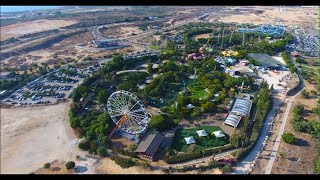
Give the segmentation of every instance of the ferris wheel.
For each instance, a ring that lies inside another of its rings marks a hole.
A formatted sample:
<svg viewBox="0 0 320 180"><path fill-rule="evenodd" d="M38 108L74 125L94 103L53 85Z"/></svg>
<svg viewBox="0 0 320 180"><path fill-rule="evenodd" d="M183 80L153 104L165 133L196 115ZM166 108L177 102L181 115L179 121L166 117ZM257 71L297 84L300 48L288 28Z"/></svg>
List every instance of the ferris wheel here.
<svg viewBox="0 0 320 180"><path fill-rule="evenodd" d="M126 91L116 91L109 96L107 103L107 109L110 116L116 125L116 126L109 136L110 139L113 133L120 129L129 134L134 135L138 135L142 133L147 129L149 122L149 118L146 109L143 104L138 98L138 97L131 93Z"/></svg>

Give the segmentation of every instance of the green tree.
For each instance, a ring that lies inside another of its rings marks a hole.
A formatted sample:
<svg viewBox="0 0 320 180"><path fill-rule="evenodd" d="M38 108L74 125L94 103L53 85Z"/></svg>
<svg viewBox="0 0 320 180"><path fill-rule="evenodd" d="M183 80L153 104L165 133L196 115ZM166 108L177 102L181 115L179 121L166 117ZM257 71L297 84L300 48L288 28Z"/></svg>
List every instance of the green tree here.
<svg viewBox="0 0 320 180"><path fill-rule="evenodd" d="M150 75L151 74L153 73L153 63L150 62L150 61L148 62L147 71Z"/></svg>
<svg viewBox="0 0 320 180"><path fill-rule="evenodd" d="M239 148L242 143L242 140L240 134L237 134L235 130L234 130L230 138L230 142L234 147Z"/></svg>
<svg viewBox="0 0 320 180"><path fill-rule="evenodd" d="M166 116L161 114L162 115L156 115L152 116L150 124L150 129L155 128L160 131L162 131L168 129L169 129L174 126L174 125L173 121Z"/></svg>
<svg viewBox="0 0 320 180"><path fill-rule="evenodd" d="M293 110L293 113L297 115L302 115L303 109L304 111L304 106L302 105L296 105Z"/></svg>
<svg viewBox="0 0 320 180"><path fill-rule="evenodd" d="M304 89L301 93L303 97L303 98L308 99L309 97L309 93L305 90Z"/></svg>
<svg viewBox="0 0 320 180"><path fill-rule="evenodd" d="M45 163L44 166L45 169L49 169L50 167L50 163Z"/></svg>
<svg viewBox="0 0 320 180"><path fill-rule="evenodd" d="M232 166L230 164L226 164L225 166L221 168L221 171L225 174L230 173L232 170Z"/></svg>
<svg viewBox="0 0 320 180"><path fill-rule="evenodd" d="M100 156L105 156L106 154L106 149L104 147L100 146L97 150L97 154Z"/></svg>
<svg viewBox="0 0 320 180"><path fill-rule="evenodd" d="M297 137L296 139L292 133L285 132L287 133L283 133L282 135L282 139L287 143L291 144L295 144L297 141Z"/></svg>
<svg viewBox="0 0 320 180"><path fill-rule="evenodd" d="M108 90L103 89L101 90L100 90L97 96L97 99L100 104L106 104L108 99L109 95L107 91Z"/></svg>
<svg viewBox="0 0 320 180"><path fill-rule="evenodd" d="M130 152L131 151L134 152L137 148L137 144L135 143L131 143L133 144L130 144L128 148Z"/></svg>
<svg viewBox="0 0 320 180"><path fill-rule="evenodd" d="M69 170L74 168L75 167L75 163L72 161L70 161L66 163L66 168Z"/></svg>

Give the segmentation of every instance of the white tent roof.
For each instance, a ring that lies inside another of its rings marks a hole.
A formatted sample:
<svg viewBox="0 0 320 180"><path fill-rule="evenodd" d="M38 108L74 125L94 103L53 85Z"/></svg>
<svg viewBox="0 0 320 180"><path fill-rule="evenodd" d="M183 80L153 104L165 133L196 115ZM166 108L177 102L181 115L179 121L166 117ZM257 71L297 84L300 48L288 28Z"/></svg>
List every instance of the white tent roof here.
<svg viewBox="0 0 320 180"><path fill-rule="evenodd" d="M194 144L196 142L194 138L192 137L194 136L192 136L184 138L187 144Z"/></svg>
<svg viewBox="0 0 320 180"><path fill-rule="evenodd" d="M217 131L214 131L213 133L217 138L224 137L225 137L225 136L221 130Z"/></svg>
<svg viewBox="0 0 320 180"><path fill-rule="evenodd" d="M233 114L229 114L226 119L225 118L224 124L227 124L234 127L238 127L237 126L239 123L241 119L241 117L239 116L237 116Z"/></svg>
<svg viewBox="0 0 320 180"><path fill-rule="evenodd" d="M208 135L207 134L205 130L197 130L199 131L195 131L198 133L199 137L203 137Z"/></svg>
<svg viewBox="0 0 320 180"><path fill-rule="evenodd" d="M195 106L193 104L189 104L186 106L190 109L194 108Z"/></svg>

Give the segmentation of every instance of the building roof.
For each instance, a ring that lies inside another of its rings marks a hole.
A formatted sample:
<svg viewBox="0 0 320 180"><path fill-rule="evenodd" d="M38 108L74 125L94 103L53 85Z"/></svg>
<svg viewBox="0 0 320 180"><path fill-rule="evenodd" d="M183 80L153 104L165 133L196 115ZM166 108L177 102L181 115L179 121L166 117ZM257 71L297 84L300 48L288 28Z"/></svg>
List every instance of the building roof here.
<svg viewBox="0 0 320 180"><path fill-rule="evenodd" d="M193 104L189 104L188 103L187 108L191 109L195 107Z"/></svg>
<svg viewBox="0 0 320 180"><path fill-rule="evenodd" d="M194 144L196 142L194 138L192 137L194 136L192 136L184 138L187 144Z"/></svg>
<svg viewBox="0 0 320 180"><path fill-rule="evenodd" d="M137 150L136 148L135 152L140 152L145 153L151 156L154 156L158 148L162 142L164 138L164 136L158 132L157 133L149 134L146 135L141 141L138 145Z"/></svg>
<svg viewBox="0 0 320 180"><path fill-rule="evenodd" d="M267 54L263 53L248 53L249 56L255 60L264 67L271 67L282 66L285 64L283 64Z"/></svg>
<svg viewBox="0 0 320 180"><path fill-rule="evenodd" d="M221 130L212 132L217 138L224 137L225 137L225 136Z"/></svg>
<svg viewBox="0 0 320 180"><path fill-rule="evenodd" d="M252 102L250 100L242 99L236 99L234 104L231 110L232 113L243 117L244 116L245 116L249 115L250 109L251 111Z"/></svg>
<svg viewBox="0 0 320 180"><path fill-rule="evenodd" d="M239 123L241 119L241 117L239 116L237 116L233 114L229 114L226 119L225 118L224 124L227 124L234 127L238 127L237 126Z"/></svg>
<svg viewBox="0 0 320 180"><path fill-rule="evenodd" d="M201 137L207 136L207 134L205 130L200 130L196 131L200 138Z"/></svg>
<svg viewBox="0 0 320 180"><path fill-rule="evenodd" d="M249 77L256 77L258 75L256 73L252 72L245 72L242 74L244 74Z"/></svg>

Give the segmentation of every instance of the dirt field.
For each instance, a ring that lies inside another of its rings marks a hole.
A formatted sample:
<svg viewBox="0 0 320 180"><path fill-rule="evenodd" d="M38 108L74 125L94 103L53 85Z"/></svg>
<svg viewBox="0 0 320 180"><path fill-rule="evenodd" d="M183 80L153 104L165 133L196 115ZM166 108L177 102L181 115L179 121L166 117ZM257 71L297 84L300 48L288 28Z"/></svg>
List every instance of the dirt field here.
<svg viewBox="0 0 320 180"><path fill-rule="evenodd" d="M293 174L291 173L298 174L309 174L314 172L314 165L316 160L317 154L317 147L316 149L317 140L310 135L310 134L298 132L293 129L291 122L287 122L285 130L288 132L291 132L294 136L298 138L298 145L291 145L281 141L279 149L279 152L283 152L286 154L284 158L279 158L278 161L275 161L272 171L273 174ZM294 105L303 104L306 111L310 110L316 107L317 102L316 95L308 99L303 98L301 94L295 99ZM318 117L313 113L308 113L304 117L308 120L315 119ZM306 89L309 93L311 89L316 90L315 86L305 81L306 85ZM289 116L289 120L293 118L292 108Z"/></svg>
<svg viewBox="0 0 320 180"><path fill-rule="evenodd" d="M297 25L301 27L305 27L313 29L317 29L318 27L317 28L319 21L319 9L317 8L287 8L287 7L283 10L278 10L276 5L275 7L271 7L265 8L259 7L265 11L260 14L250 13L248 13L232 15L225 16L220 18L218 21L225 22L246 23L250 23L258 25L270 23L271 21L278 20L283 21L285 26L290 26ZM213 16L211 22L214 18ZM274 9L269 9L272 8Z"/></svg>
<svg viewBox="0 0 320 180"><path fill-rule="evenodd" d="M45 168L41 168L33 173L37 174L74 174L75 172L75 170L74 169L70 170L67 169L65 165L67 163L64 161L55 161L51 163L50 164L50 168L46 169Z"/></svg>
<svg viewBox="0 0 320 180"><path fill-rule="evenodd" d="M285 129L286 132L290 132L299 139L298 145L291 145L281 141L278 151L284 153L286 157L276 159L273 165L272 174L308 174L313 173L313 168L317 156L316 147L317 140L310 135L310 134L298 132L293 129L291 122L293 115L292 111L294 106L300 103L304 105L306 111L310 110L316 107L316 102L317 100L315 96L312 96L308 99L304 99L300 94L295 100L291 109ZM264 158L259 158L255 165L255 167L252 172L252 174L264 174L269 160L269 157L273 148L273 143L276 139L277 133L276 134L272 134L271 138L267 142L264 150L260 155ZM283 106L279 112L281 112L276 117L275 126L272 132L277 132L281 125L280 121L282 120L283 116L286 106ZM318 118L314 113L305 113L305 119L309 120ZM315 85L313 85L305 81L306 85L306 90L309 92L316 89Z"/></svg>
<svg viewBox="0 0 320 180"><path fill-rule="evenodd" d="M59 159L66 160L74 157L78 153L80 153L76 145L73 143L76 138L70 126L68 117L69 103L62 103L57 105L34 107L19 108L5 109L1 109L1 173L29 173L41 167L46 163Z"/></svg>
<svg viewBox="0 0 320 180"><path fill-rule="evenodd" d="M113 26L115 27L102 28L100 31L103 35L108 36L112 36L114 38L125 38L131 36L132 33L137 34L139 34L143 32L142 30L137 27L133 26L131 27L127 27Z"/></svg>
<svg viewBox="0 0 320 180"><path fill-rule="evenodd" d="M71 25L77 23L77 21L73 20L38 20L34 21L15 24L6 26L0 28L1 34L1 41L5 40L12 37L18 37L27 34L44 31L54 29Z"/></svg>
<svg viewBox="0 0 320 180"><path fill-rule="evenodd" d="M113 161L112 160L108 158L105 158L99 162L101 163L97 168L97 173L100 174L163 174L163 172L159 170L153 171L144 169L140 167L132 167L125 169L123 169Z"/></svg>
<svg viewBox="0 0 320 180"><path fill-rule="evenodd" d="M196 40L197 42L198 40L199 39L204 38L205 39L209 38L211 33L205 33L207 34L202 34L194 36L193 37L192 39Z"/></svg>

